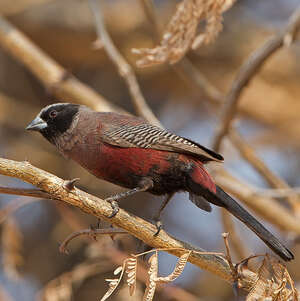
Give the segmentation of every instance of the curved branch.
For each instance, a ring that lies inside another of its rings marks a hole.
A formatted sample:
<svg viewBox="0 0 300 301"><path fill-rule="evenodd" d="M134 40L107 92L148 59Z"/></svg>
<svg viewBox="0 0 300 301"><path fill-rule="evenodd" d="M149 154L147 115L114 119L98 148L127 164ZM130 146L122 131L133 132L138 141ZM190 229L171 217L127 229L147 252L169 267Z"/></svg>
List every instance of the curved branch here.
<svg viewBox="0 0 300 301"><path fill-rule="evenodd" d="M113 218L107 218L111 213L111 207L109 203L101 199L87 193L77 188L71 191L65 190L65 181L54 175L33 166L28 162L21 162L0 158L0 174L20 179L37 187L50 195L54 198L79 208L83 211L96 217L103 219L125 230L130 234L136 237L154 248L164 248L168 249L175 248L182 248L194 250L200 252L204 252L204 250L198 249L171 236L163 230L154 238L157 229L154 225L121 209L117 215ZM232 280L231 270L227 261L224 257L212 254L194 254L190 256L189 261L201 268L211 272L225 280L231 282ZM168 252L179 257L183 252L179 250L169 250Z"/></svg>
<svg viewBox="0 0 300 301"><path fill-rule="evenodd" d="M63 253L68 254L67 246L73 239L79 237L77 236L87 235L95 239L96 241L96 235L110 235L112 236L116 234L128 234L126 230L113 228L109 228L107 229L85 229L74 232L69 235L61 244L59 248L60 252Z"/></svg>

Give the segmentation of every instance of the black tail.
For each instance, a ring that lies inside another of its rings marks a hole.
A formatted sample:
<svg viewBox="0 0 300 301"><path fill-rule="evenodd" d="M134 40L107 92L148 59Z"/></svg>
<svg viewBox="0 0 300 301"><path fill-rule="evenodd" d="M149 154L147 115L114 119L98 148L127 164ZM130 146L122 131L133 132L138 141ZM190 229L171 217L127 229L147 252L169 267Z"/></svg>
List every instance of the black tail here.
<svg viewBox="0 0 300 301"><path fill-rule="evenodd" d="M273 235L259 222L241 206L231 197L219 187L216 185L216 194L206 189L192 181L190 181L189 184L191 190L195 193L199 194L203 196L210 202L214 204L225 208L232 214L241 221L257 235L262 240L277 254L284 260L287 261L294 259L294 255Z"/></svg>

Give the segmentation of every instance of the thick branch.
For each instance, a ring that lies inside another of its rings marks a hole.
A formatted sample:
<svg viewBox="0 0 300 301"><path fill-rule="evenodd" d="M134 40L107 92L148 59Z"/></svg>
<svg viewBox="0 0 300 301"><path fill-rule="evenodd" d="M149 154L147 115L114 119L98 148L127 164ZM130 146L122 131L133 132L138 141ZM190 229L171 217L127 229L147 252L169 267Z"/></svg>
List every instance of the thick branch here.
<svg viewBox="0 0 300 301"><path fill-rule="evenodd" d="M239 99L243 90L269 57L288 42L290 44L300 27L300 6L290 18L287 26L281 33L271 38L261 47L253 52L240 69L232 85L230 90L225 99L225 102L222 111L222 115L215 139L212 147L217 151L219 151L222 140L229 130L233 119L236 114Z"/></svg>
<svg viewBox="0 0 300 301"><path fill-rule="evenodd" d="M70 74L38 47L22 33L0 15L0 46L4 49L17 60L27 67L44 85L46 89L50 91L58 97L87 105L99 111L114 111L115 107L112 105L95 91L91 88L81 82L76 78Z"/></svg>
<svg viewBox="0 0 300 301"><path fill-rule="evenodd" d="M17 178L34 185L57 199L79 208L83 211L105 220L127 231L131 234L154 248L185 248L204 252L167 234L164 230L160 231L159 235L155 237L153 236L156 231L156 227L150 223L121 209L117 215L112 219L107 218L111 213L111 207L109 203L76 188L70 192L64 188L64 181L54 175L33 166L27 162L19 162L0 158L0 174ZM190 257L189 261L201 268L209 271L217 275L227 281L232 281L231 271L226 259L220 256L209 254L194 254ZM179 250L170 250L169 253L179 256L183 253Z"/></svg>

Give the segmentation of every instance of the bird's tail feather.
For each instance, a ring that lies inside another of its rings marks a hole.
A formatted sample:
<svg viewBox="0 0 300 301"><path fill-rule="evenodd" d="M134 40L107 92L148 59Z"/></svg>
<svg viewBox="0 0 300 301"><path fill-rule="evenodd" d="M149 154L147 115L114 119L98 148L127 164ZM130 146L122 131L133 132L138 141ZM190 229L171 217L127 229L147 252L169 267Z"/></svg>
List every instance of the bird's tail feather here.
<svg viewBox="0 0 300 301"><path fill-rule="evenodd" d="M232 214L241 221L257 235L267 245L278 255L284 260L287 261L294 259L293 254L272 234L259 222L249 213L231 197L219 187L217 185L215 193L190 179L188 182L189 188L193 193L203 196L208 201L214 204L225 208Z"/></svg>

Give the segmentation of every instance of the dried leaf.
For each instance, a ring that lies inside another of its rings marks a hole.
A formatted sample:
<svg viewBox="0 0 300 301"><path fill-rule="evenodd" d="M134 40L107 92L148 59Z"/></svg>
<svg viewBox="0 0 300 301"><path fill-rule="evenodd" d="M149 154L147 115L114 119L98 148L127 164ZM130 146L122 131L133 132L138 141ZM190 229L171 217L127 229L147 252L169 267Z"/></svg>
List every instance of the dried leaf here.
<svg viewBox="0 0 300 301"><path fill-rule="evenodd" d="M298 293L294 286L294 284L285 266L281 264L279 260L267 254L264 258L263 262L256 273L249 270L248 265L249 260L255 258L253 257L246 260L242 263L243 267L240 267L241 264L238 265L238 271L239 281L243 281L242 277L245 275L244 271L251 273L256 276L255 278L251 277L254 281L250 281L254 284L249 288L250 291L246 299L248 301L266 300L287 301L298 301ZM290 288L286 286L289 284Z"/></svg>
<svg viewBox="0 0 300 301"><path fill-rule="evenodd" d="M156 250L155 252L149 259L150 267L148 271L149 277L149 278L146 289L144 294L143 301L152 301L153 299L156 287L156 282L158 270L158 254Z"/></svg>
<svg viewBox="0 0 300 301"><path fill-rule="evenodd" d="M156 280L156 282L171 282L173 281L180 276L184 269L188 259L192 251L190 251L180 256L172 273L165 277L158 277Z"/></svg>
<svg viewBox="0 0 300 301"><path fill-rule="evenodd" d="M120 266L116 268L113 273L114 275L118 275L123 269L123 266Z"/></svg>
<svg viewBox="0 0 300 301"><path fill-rule="evenodd" d="M250 301L265 300L265 298L270 297L270 293L267 281L267 276L268 272L267 265L267 260L265 256L263 262L261 265L258 272L258 278L256 282L252 288L247 296L246 301Z"/></svg>
<svg viewBox="0 0 300 301"><path fill-rule="evenodd" d="M160 45L153 48L132 49L132 52L139 55L142 58L136 62L139 67L144 67L156 64L160 64L166 62L173 64L180 60L190 48L195 49L204 44L208 44L214 41L217 36L222 29L222 13L231 7L235 0L184 0L178 4L175 12L165 30ZM197 27L201 20L206 20L205 31L197 36Z"/></svg>
<svg viewBox="0 0 300 301"><path fill-rule="evenodd" d="M127 283L129 287L129 292L130 296L134 295L136 288L136 281L137 263L137 259L136 257L132 257L127 260L126 267L125 271L127 275Z"/></svg>
<svg viewBox="0 0 300 301"><path fill-rule="evenodd" d="M109 282L109 288L105 295L101 298L101 301L104 301L108 299L112 294L118 286L123 276L124 272L124 267L126 263L126 261L124 261L123 266L119 266L119 267L115 269L114 274L115 275L120 274L120 277L118 278L110 279L106 279L107 282Z"/></svg>

